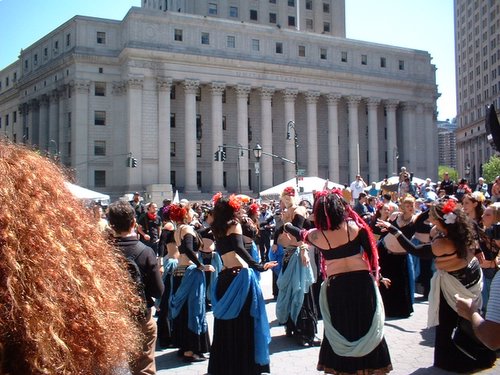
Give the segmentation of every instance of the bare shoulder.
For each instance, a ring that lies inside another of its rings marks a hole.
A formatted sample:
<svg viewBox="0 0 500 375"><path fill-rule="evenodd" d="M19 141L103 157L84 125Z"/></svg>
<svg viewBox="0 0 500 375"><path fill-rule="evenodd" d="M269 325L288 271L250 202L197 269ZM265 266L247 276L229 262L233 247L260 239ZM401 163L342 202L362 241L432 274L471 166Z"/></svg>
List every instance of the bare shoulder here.
<svg viewBox="0 0 500 375"><path fill-rule="evenodd" d="M306 207L302 206L297 206L294 211L294 214L297 215L297 214L306 217L307 215L307 211Z"/></svg>
<svg viewBox="0 0 500 375"><path fill-rule="evenodd" d="M316 229L312 229L308 232L307 237L310 242L315 242L317 241L319 237L318 236L318 230Z"/></svg>
<svg viewBox="0 0 500 375"><path fill-rule="evenodd" d="M227 235L234 234L242 234L242 228L240 223L234 223L229 226L227 231Z"/></svg>

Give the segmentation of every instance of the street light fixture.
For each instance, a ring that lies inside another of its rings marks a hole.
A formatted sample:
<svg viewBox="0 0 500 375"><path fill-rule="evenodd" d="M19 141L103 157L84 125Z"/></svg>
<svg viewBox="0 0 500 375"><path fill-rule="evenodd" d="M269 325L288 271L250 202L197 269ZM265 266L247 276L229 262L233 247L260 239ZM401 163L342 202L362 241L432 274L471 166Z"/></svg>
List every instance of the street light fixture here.
<svg viewBox="0 0 500 375"><path fill-rule="evenodd" d="M261 198L260 197L261 186L260 171L260 159L262 156L262 147L258 143L253 149L253 153L256 160L255 167L255 171L257 179L257 189L258 187L257 195L257 199Z"/></svg>
<svg viewBox="0 0 500 375"><path fill-rule="evenodd" d="M293 129L294 133L294 158L296 185L297 191L298 189L298 175L299 173L297 153L298 151L298 138L294 120L290 120L287 124L287 129L286 138L287 140L291 140L291 129Z"/></svg>

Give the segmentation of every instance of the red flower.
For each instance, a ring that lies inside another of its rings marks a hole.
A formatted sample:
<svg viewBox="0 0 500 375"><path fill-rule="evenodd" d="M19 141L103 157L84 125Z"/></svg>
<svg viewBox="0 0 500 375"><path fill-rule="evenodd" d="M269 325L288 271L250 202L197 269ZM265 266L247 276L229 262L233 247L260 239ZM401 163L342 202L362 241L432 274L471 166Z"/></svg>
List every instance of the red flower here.
<svg viewBox="0 0 500 375"><path fill-rule="evenodd" d="M236 212L240 210L241 204L238 198L233 194L229 197L229 204L233 209Z"/></svg>
<svg viewBox="0 0 500 375"><path fill-rule="evenodd" d="M444 205L441 211L444 213L442 214L447 214L453 212L456 207L456 202L452 199L448 199L448 200Z"/></svg>
<svg viewBox="0 0 500 375"><path fill-rule="evenodd" d="M212 198L213 205L215 205L219 199L223 197L223 194L220 192L219 192L215 194Z"/></svg>
<svg viewBox="0 0 500 375"><path fill-rule="evenodd" d="M249 215L252 216L257 214L259 210L259 205L255 203L254 203L250 205L248 209Z"/></svg>
<svg viewBox="0 0 500 375"><path fill-rule="evenodd" d="M284 195L293 196L291 197L295 196L295 189L293 187L289 186L290 187L286 187L283 191L283 192Z"/></svg>

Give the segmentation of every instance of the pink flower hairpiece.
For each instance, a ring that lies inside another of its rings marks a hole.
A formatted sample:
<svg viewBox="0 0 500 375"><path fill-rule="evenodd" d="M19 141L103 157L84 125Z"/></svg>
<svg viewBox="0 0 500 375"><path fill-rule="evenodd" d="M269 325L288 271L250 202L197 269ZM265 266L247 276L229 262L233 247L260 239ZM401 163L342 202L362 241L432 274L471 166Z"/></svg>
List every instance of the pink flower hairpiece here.
<svg viewBox="0 0 500 375"><path fill-rule="evenodd" d="M290 187L286 187L283 191L283 192L284 195L293 196L291 197L295 196L295 189L293 187L289 186Z"/></svg>

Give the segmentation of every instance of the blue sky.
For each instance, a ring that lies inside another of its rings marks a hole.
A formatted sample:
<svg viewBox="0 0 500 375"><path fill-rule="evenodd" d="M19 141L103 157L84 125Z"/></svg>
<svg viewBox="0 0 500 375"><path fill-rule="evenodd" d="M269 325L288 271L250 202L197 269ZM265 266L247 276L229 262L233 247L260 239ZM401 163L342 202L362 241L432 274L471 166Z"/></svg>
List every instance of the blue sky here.
<svg viewBox="0 0 500 375"><path fill-rule="evenodd" d="M450 119L456 116L456 109L453 7L453 0L346 0L346 32L348 38L429 51L437 68L437 85L441 96L438 100L438 120ZM0 70L15 61L21 48L27 47L75 15L82 15L114 19L122 19L131 6L140 6L140 0L0 0L0 15L2 20L0 32Z"/></svg>

